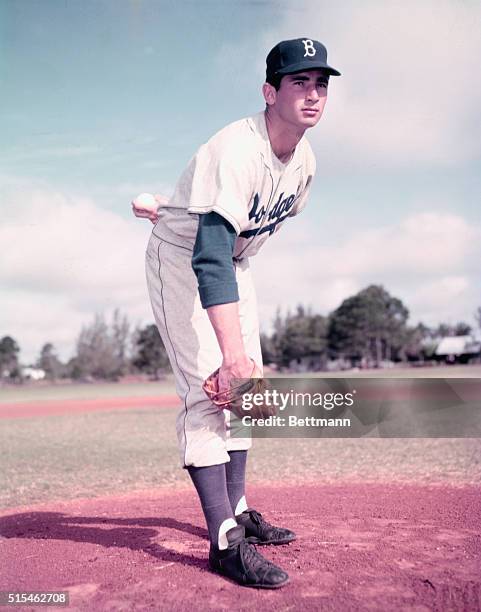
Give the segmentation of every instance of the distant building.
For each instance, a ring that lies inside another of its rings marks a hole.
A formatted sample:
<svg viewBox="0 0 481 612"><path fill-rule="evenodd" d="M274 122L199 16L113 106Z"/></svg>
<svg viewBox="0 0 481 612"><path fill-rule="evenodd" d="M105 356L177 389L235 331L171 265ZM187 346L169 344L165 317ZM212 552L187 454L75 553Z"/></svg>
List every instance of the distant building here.
<svg viewBox="0 0 481 612"><path fill-rule="evenodd" d="M456 336L442 338L436 348L434 355L436 359L440 361L444 360L447 363L466 363L480 357L481 353L481 342L468 335Z"/></svg>
<svg viewBox="0 0 481 612"><path fill-rule="evenodd" d="M33 380L42 380L46 377L46 373L43 369L27 366L22 368L22 376L25 378Z"/></svg>

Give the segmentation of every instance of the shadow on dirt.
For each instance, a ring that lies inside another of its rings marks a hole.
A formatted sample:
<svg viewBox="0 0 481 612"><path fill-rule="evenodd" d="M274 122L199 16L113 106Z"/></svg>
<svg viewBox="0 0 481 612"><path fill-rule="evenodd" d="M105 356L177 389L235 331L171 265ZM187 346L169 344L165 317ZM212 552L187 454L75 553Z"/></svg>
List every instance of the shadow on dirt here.
<svg viewBox="0 0 481 612"><path fill-rule="evenodd" d="M62 513L48 512L33 512L9 515L0 518L0 539L19 538L35 540L51 539L94 544L107 548L127 548L134 551L142 551L162 561L179 563L208 571L206 559L169 549L154 540L159 538L159 532L154 528L161 528L179 531L203 540L208 540L207 530L192 524L167 517L137 518L94 517L72 516ZM109 528L111 524L125 526ZM105 525L105 527L88 526L93 525ZM179 536L179 541L185 538Z"/></svg>

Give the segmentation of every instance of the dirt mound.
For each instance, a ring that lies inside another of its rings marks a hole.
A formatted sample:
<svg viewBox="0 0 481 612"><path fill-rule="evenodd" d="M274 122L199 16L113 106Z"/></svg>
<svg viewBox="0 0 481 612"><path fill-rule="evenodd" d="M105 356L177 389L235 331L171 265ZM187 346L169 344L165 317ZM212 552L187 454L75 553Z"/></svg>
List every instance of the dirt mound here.
<svg viewBox="0 0 481 612"><path fill-rule="evenodd" d="M267 519L294 529L299 539L288 546L262 547L263 554L289 572L292 583L279 591L265 592L240 587L210 572L207 563L208 541L199 505L192 489L176 492L160 489L123 496L57 502L4 511L0 518L0 531L2 542L2 590L65 590L69 592L71 610L201 610L224 609L277 611L291 609L317 610L456 609L481 609L481 590L479 572L481 565L481 492L479 487L425 487L409 485L313 485L298 487L249 487L248 503L263 512Z"/></svg>

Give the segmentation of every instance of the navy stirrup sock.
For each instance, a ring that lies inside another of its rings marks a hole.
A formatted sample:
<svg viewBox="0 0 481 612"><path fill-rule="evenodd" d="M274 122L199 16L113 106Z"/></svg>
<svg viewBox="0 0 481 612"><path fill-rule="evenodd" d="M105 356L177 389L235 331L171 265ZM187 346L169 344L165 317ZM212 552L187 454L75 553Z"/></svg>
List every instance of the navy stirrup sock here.
<svg viewBox="0 0 481 612"><path fill-rule="evenodd" d="M198 493L208 528L210 541L215 546L221 549L227 548L227 540L225 533L230 529L236 525L236 523L227 492L226 477L226 473L224 464L201 467L188 466L187 469Z"/></svg>
<svg viewBox="0 0 481 612"><path fill-rule="evenodd" d="M227 490L230 502L234 515L238 515L248 508L245 497L245 477L247 454L247 450L229 451L230 461L225 466Z"/></svg>

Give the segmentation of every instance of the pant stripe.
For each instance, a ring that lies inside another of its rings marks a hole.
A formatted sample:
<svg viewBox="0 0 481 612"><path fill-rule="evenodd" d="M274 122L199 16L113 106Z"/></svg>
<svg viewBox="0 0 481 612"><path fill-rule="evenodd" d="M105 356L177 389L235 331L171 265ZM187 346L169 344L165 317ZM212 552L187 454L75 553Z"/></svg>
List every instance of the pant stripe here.
<svg viewBox="0 0 481 612"><path fill-rule="evenodd" d="M161 289L160 293L161 297L162 310L167 337L168 337L178 370L182 375L186 383L188 390L184 398L184 422L183 426L184 438L184 468L186 464L187 441L186 426L186 420L188 411L187 402L187 397L190 391L190 386L187 378L181 369L178 362L175 348L169 333L169 329L167 323L167 318L165 312L165 304L163 294L164 286L161 274L161 267L160 248L162 244L162 240L159 240L159 243L157 251L158 261L158 273Z"/></svg>

